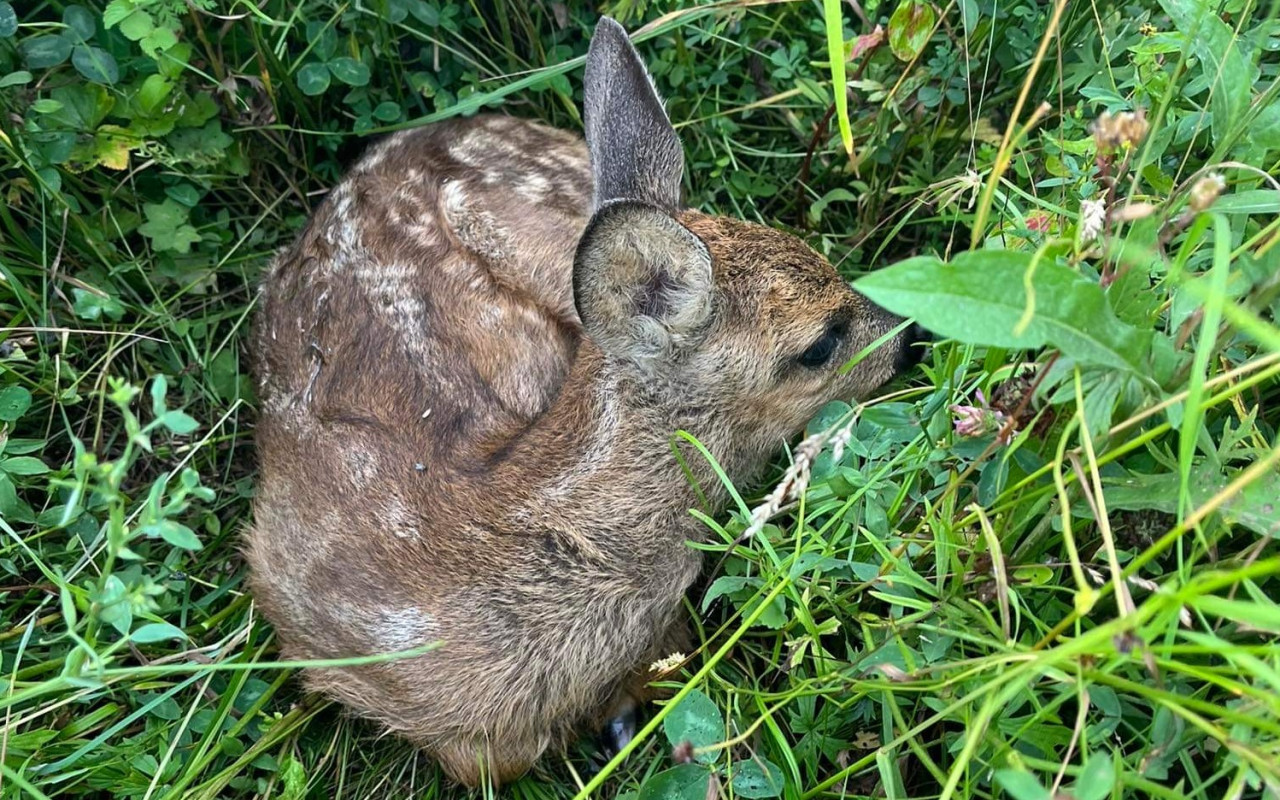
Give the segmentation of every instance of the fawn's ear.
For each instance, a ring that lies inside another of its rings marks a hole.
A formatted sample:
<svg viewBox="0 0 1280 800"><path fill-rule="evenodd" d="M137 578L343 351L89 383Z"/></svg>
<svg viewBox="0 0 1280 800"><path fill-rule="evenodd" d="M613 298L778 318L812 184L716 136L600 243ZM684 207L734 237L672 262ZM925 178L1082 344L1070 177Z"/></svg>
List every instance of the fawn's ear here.
<svg viewBox="0 0 1280 800"><path fill-rule="evenodd" d="M574 298L585 334L605 352L645 366L699 341L713 315L713 280L711 256L705 244L669 214L651 204L629 201L613 201L594 215L578 245L573 272Z"/></svg>
<svg viewBox="0 0 1280 800"><path fill-rule="evenodd" d="M596 26L586 61L584 124L594 180L593 216L577 248L573 277L575 303L586 334L606 352L643 365L681 348L697 338L711 318L713 282L710 256L705 245L670 215L679 209L684 154L651 79L622 26L606 16Z"/></svg>
<svg viewBox="0 0 1280 800"><path fill-rule="evenodd" d="M611 18L603 17L598 23L593 34L586 59L584 101L585 134L594 181L593 212L613 200L639 200L671 211L679 208L684 153L650 76L623 27Z"/></svg>

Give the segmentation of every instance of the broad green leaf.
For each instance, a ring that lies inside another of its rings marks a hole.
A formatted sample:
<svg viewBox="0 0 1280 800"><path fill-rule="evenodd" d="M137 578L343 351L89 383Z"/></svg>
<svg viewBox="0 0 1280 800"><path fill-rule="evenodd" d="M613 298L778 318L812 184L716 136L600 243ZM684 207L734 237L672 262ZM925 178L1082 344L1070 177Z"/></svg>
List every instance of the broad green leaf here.
<svg viewBox="0 0 1280 800"><path fill-rule="evenodd" d="M100 619L113 627L122 635L127 635L132 624L132 607L127 596L126 586L118 576L113 574L108 576L100 593L96 592L91 596L97 606L97 612Z"/></svg>
<svg viewBox="0 0 1280 800"><path fill-rule="evenodd" d="M143 526L139 531L148 536L161 538L173 546L189 550L200 550L203 546L198 538L190 528L168 519Z"/></svg>
<svg viewBox="0 0 1280 800"><path fill-rule="evenodd" d="M124 306L114 294L103 292L94 292L78 287L72 287L72 294L74 298L73 309L78 317L89 320L98 320L105 316L110 319L118 321L123 317L125 310Z"/></svg>
<svg viewBox="0 0 1280 800"><path fill-rule="evenodd" d="M298 71L295 77L299 90L305 94L311 96L322 94L330 86L330 73L326 65L312 62L303 65Z"/></svg>
<svg viewBox="0 0 1280 800"><path fill-rule="evenodd" d="M114 99L101 84L85 83L79 85L61 86L50 91L51 98L61 103L63 108L51 114L51 121L64 128L79 133L93 132L111 110L114 104Z"/></svg>
<svg viewBox="0 0 1280 800"><path fill-rule="evenodd" d="M165 400L168 389L168 384L167 377L163 374L157 374L152 380L149 392L152 402L152 412L157 416L161 416L166 412L167 408Z"/></svg>
<svg viewBox="0 0 1280 800"><path fill-rule="evenodd" d="M123 18L119 24L119 29L124 36L132 41L140 41L152 34L155 29L154 21L150 14L140 9L134 11Z"/></svg>
<svg viewBox="0 0 1280 800"><path fill-rule="evenodd" d="M139 88L135 98L140 108L147 114L152 114L161 109L162 105L171 93L174 85L171 81L157 74L148 75Z"/></svg>
<svg viewBox="0 0 1280 800"><path fill-rule="evenodd" d="M9 520L13 520L20 507L21 502L18 498L15 485L7 475L0 473L0 517Z"/></svg>
<svg viewBox="0 0 1280 800"><path fill-rule="evenodd" d="M140 47L150 58L155 58L159 52L167 52L178 43L177 35L174 30L168 27L156 26L138 41Z"/></svg>
<svg viewBox="0 0 1280 800"><path fill-rule="evenodd" d="M736 796L750 799L778 797L784 788L782 771L768 760L750 759L735 762L733 766L733 775L731 785Z"/></svg>
<svg viewBox="0 0 1280 800"><path fill-rule="evenodd" d="M699 690L694 689L679 702L663 721L664 732L670 743L674 746L687 742L695 748L703 748L719 743L724 737L724 723L719 709L712 700ZM708 763L716 760L716 752L698 754L697 759Z"/></svg>
<svg viewBox="0 0 1280 800"><path fill-rule="evenodd" d="M1030 276L1035 299L1024 328L1018 329L1030 304L1024 281L1032 267L1031 253L987 250L959 254L950 265L930 256L911 258L870 274L857 281L855 287L878 304L899 315L910 317L937 334L971 344L1032 349L1052 345L1076 361L1128 371L1145 377L1151 334L1117 320L1099 285L1045 257Z"/></svg>
<svg viewBox="0 0 1280 800"><path fill-rule="evenodd" d="M191 244L200 241L200 236L193 227L187 224L189 211L172 199L166 199L160 204L144 204L144 212L148 221L138 227L138 231L152 240L153 246L158 250L170 250L181 253L189 253Z"/></svg>
<svg viewBox="0 0 1280 800"><path fill-rule="evenodd" d="M32 394L24 387L11 385L0 389L0 421L11 422L18 420L28 410L32 402Z"/></svg>
<svg viewBox="0 0 1280 800"><path fill-rule="evenodd" d="M37 458L29 456L20 456L11 458L0 460L0 470L10 474L27 476L44 474L50 471L44 462Z"/></svg>
<svg viewBox="0 0 1280 800"><path fill-rule="evenodd" d="M61 35L52 34L34 37L23 41L18 47L26 66L30 69L35 70L51 68L63 63L71 56L73 44L69 38Z"/></svg>
<svg viewBox="0 0 1280 800"><path fill-rule="evenodd" d="M0 2L0 39L12 37L16 33L18 26L18 21L16 13L12 5L8 2Z"/></svg>
<svg viewBox="0 0 1280 800"><path fill-rule="evenodd" d="M6 88L11 86L24 85L30 83L33 79L32 73L26 70L19 70L10 73L0 78L0 88Z"/></svg>
<svg viewBox="0 0 1280 800"><path fill-rule="evenodd" d="M998 783L1016 800L1050 800L1051 796L1036 776L1024 770L1010 769L1000 769L995 772L995 777Z"/></svg>
<svg viewBox="0 0 1280 800"><path fill-rule="evenodd" d="M72 62L77 71L89 81L110 85L115 84L119 79L119 68L113 56L100 48L84 45L77 45L74 50L72 56Z"/></svg>
<svg viewBox="0 0 1280 800"><path fill-rule="evenodd" d="M1218 512L1228 520L1264 536L1279 536L1280 530L1280 474L1272 470L1262 475L1225 501ZM1131 474L1121 479L1104 481L1104 495L1109 509L1134 511L1153 510L1171 514L1177 513L1180 479L1177 474L1168 473L1155 475ZM1224 489L1239 473L1224 474L1212 464L1202 463L1192 469L1188 487L1192 506L1199 508ZM1081 517L1089 515L1084 506L1075 509Z"/></svg>
<svg viewBox="0 0 1280 800"><path fill-rule="evenodd" d="M102 16L104 28L109 29L117 25L125 18L135 11L135 6L133 0L111 0L107 4L103 11Z"/></svg>
<svg viewBox="0 0 1280 800"><path fill-rule="evenodd" d="M92 38L96 31L96 20L95 15L83 6L72 5L63 9L62 22L68 27L66 32L75 42L83 42Z"/></svg>
<svg viewBox="0 0 1280 800"><path fill-rule="evenodd" d="M1254 143L1271 150L1280 149L1280 103L1273 102L1259 112L1246 132L1246 136L1252 139Z"/></svg>
<svg viewBox="0 0 1280 800"><path fill-rule="evenodd" d="M1075 800L1102 800L1110 796L1116 779L1116 771L1109 752L1104 750L1095 752L1088 759L1075 783L1073 794Z"/></svg>
<svg viewBox="0 0 1280 800"><path fill-rule="evenodd" d="M935 11L930 3L913 0L902 0L890 18L888 28L888 38L891 50L897 58L906 62L917 58L927 44L937 20Z"/></svg>
<svg viewBox="0 0 1280 800"><path fill-rule="evenodd" d="M707 787L711 776L707 769L696 764L683 764L654 775L643 784L637 796L637 800L704 800L708 795Z"/></svg>
<svg viewBox="0 0 1280 800"><path fill-rule="evenodd" d="M362 62L352 57L338 57L328 62L328 68L335 78L341 82L353 86L358 87L367 85L371 77L369 68Z"/></svg>
<svg viewBox="0 0 1280 800"><path fill-rule="evenodd" d="M198 422L193 418L180 410L172 410L165 413L161 418L161 423L172 432L179 435L184 435L189 434L196 430L199 426Z"/></svg>
<svg viewBox="0 0 1280 800"><path fill-rule="evenodd" d="M1243 40L1238 39L1231 27L1218 17L1218 4L1209 0L1160 0L1160 4L1180 32L1187 37L1206 81L1210 83L1212 95L1210 105L1212 113L1211 131L1214 143L1219 144L1250 104L1256 69L1251 66L1243 48Z"/></svg>
<svg viewBox="0 0 1280 800"><path fill-rule="evenodd" d="M754 585L758 585L758 579L733 576L721 576L716 579L704 594L701 606L704 613L715 600L722 596L732 594Z"/></svg>
<svg viewBox="0 0 1280 800"><path fill-rule="evenodd" d="M383 122L394 122L399 118L401 111L401 107L396 103L389 101L384 101L374 108L373 113L374 117Z"/></svg>
<svg viewBox="0 0 1280 800"><path fill-rule="evenodd" d="M184 640L188 638L182 630L171 624L163 622L159 623L149 623L141 626L130 635L130 639L136 643L144 644L177 639Z"/></svg>

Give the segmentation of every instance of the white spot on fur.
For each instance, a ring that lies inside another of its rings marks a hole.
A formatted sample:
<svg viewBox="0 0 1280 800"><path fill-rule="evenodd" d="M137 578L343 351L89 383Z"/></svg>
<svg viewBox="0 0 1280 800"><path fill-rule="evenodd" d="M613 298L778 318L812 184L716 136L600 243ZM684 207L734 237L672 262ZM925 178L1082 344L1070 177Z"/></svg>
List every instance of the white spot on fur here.
<svg viewBox="0 0 1280 800"><path fill-rule="evenodd" d="M527 200L534 202L542 202L551 190L551 183L543 175L536 173L531 173L524 176L522 180L517 183L515 188L518 195Z"/></svg>
<svg viewBox="0 0 1280 800"><path fill-rule="evenodd" d="M392 534L398 538L417 540L421 537L420 531L410 510L399 497L393 495L386 500L383 509L385 521Z"/></svg>
<svg viewBox="0 0 1280 800"><path fill-rule="evenodd" d="M444 200L445 212L457 237L469 250L492 262L504 261L514 257L509 232L499 224L492 214L485 209L472 207L461 183L456 181L448 184L444 190Z"/></svg>
<svg viewBox="0 0 1280 800"><path fill-rule="evenodd" d="M378 468L378 455L376 451L357 441L343 442L339 447L345 468L351 482L356 489L365 489L370 487L377 478Z"/></svg>
<svg viewBox="0 0 1280 800"><path fill-rule="evenodd" d="M377 615L376 637L379 644L388 651L401 651L427 644L438 638L438 626L433 616L416 607L411 606L397 609L381 609Z"/></svg>
<svg viewBox="0 0 1280 800"><path fill-rule="evenodd" d="M360 231L358 223L358 216L351 213L354 200L348 183L343 183L334 189L331 196L332 210L329 223L323 229L323 236L327 244L337 249L340 254L348 252L356 248L360 241ZM331 264L336 267L343 259L333 258Z"/></svg>

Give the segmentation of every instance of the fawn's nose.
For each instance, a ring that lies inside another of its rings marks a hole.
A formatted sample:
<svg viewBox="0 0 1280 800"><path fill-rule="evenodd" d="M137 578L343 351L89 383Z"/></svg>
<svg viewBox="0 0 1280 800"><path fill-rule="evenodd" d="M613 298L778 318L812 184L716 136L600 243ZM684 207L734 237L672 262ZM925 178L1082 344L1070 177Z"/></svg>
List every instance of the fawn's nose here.
<svg viewBox="0 0 1280 800"><path fill-rule="evenodd" d="M923 360L929 344L935 338L929 331L918 324L914 323L903 332L902 343L897 356L895 367L898 372L905 372Z"/></svg>

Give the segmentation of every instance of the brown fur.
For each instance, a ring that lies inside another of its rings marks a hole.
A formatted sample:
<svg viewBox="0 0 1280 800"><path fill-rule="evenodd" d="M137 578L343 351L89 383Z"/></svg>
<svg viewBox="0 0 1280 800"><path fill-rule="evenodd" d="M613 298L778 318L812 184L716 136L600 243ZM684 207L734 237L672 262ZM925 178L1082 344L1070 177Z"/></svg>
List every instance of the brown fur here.
<svg viewBox="0 0 1280 800"><path fill-rule="evenodd" d="M584 335L574 299L574 257L592 210L592 173L580 139L532 122L493 116L454 121L396 135L371 151L323 203L293 246L275 261L264 283L254 345L263 406L257 433L262 476L247 544L254 596L291 658L332 658L402 650L438 640L443 646L423 656L370 666L307 671L306 683L424 747L461 783L505 782L642 693L648 664L684 646L679 600L699 571L699 555L685 543L704 533L686 511L698 502L669 449L672 432L683 428L698 436L737 482L751 482L772 454L832 397L864 396L890 377L905 341L881 349L844 377L835 368L898 322L850 290L826 261L796 238L758 225L683 210L671 217L710 255L714 288L700 328L667 356L628 361ZM837 316L850 327L828 369L810 370L794 362ZM725 499L711 470L690 452L700 485L718 505ZM635 301L645 308L666 302L660 286ZM589 252L579 267L597 275Z"/></svg>

